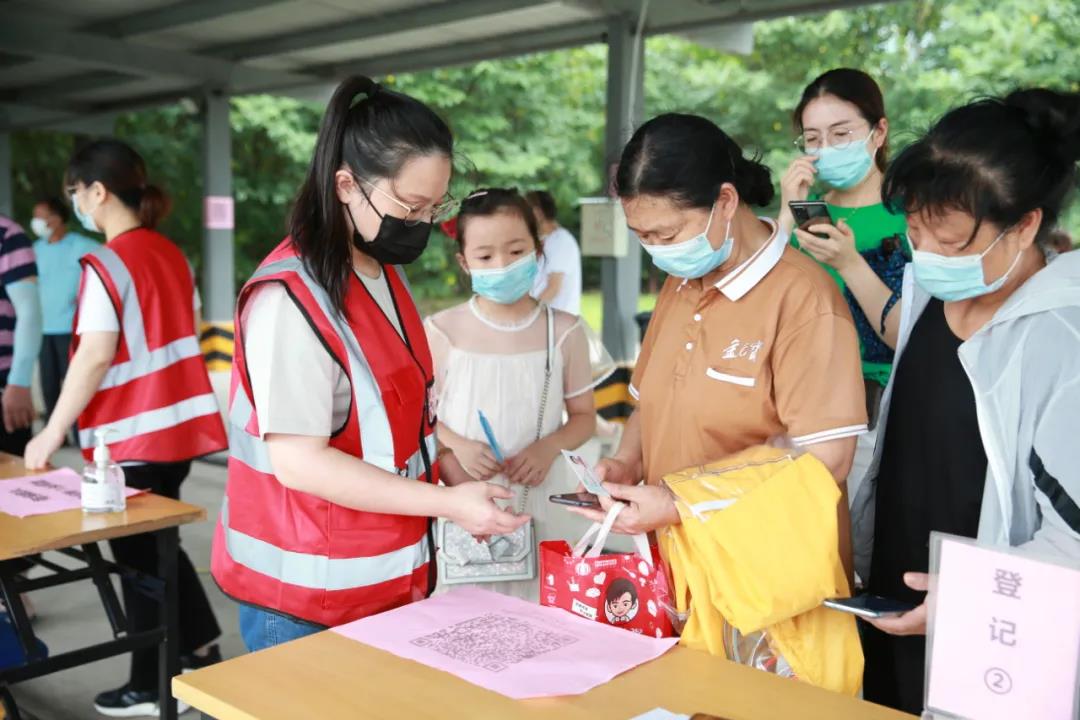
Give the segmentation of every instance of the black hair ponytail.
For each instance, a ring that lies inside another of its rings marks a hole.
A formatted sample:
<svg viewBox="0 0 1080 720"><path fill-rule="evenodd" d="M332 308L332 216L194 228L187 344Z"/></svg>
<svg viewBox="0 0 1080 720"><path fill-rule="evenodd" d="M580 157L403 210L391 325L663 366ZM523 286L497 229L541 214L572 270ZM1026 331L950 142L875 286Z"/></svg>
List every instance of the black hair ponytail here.
<svg viewBox="0 0 1080 720"><path fill-rule="evenodd" d="M913 214L957 209L975 218L975 233L985 220L1005 229L1019 222L1028 211L1042 209L1042 220L1036 239L1045 243L1078 179L1077 164L1080 159L1080 94L1036 88L1015 91L1003 98L985 98L947 112L923 137L900 152L886 173L882 189L882 199L893 211Z"/></svg>
<svg viewBox="0 0 1080 720"><path fill-rule="evenodd" d="M395 177L404 165L413 158L434 153L452 157L453 145L449 127L427 105L407 95L386 89L369 77L358 76L345 79L334 92L323 118L308 174L297 195L289 223L292 242L312 275L328 294L336 309L344 315L344 301L351 264L353 230L337 197L335 175L344 165L357 177L372 181Z"/></svg>

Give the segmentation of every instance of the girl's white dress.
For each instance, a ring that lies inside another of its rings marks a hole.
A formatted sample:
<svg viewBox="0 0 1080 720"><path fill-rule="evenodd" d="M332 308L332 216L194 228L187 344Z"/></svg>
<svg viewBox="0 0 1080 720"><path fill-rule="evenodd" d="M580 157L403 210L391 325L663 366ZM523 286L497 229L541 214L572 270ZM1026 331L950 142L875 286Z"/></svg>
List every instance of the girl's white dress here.
<svg viewBox="0 0 1080 720"><path fill-rule="evenodd" d="M492 426L496 440L508 459L535 442L545 372L547 324L545 306L540 306L523 321L513 326L500 325L483 316L474 299L432 316L425 324L435 365L438 420L460 436L487 443L477 414L482 411ZM550 385L541 434L547 436L562 426L565 416L564 400L592 391L604 376L595 376L590 361L590 336L580 318L554 310L554 347ZM549 495L575 491L579 482L562 455L556 458L543 484L530 490L522 510L533 518L536 541L563 539L574 544L588 528L590 522L547 500ZM538 580L476 584L480 587L533 601L538 601ZM591 464L599 459L599 444L592 439L579 450ZM514 486L513 510L521 510L522 486ZM499 474L491 481L508 486L508 480ZM459 586L439 587L440 592Z"/></svg>

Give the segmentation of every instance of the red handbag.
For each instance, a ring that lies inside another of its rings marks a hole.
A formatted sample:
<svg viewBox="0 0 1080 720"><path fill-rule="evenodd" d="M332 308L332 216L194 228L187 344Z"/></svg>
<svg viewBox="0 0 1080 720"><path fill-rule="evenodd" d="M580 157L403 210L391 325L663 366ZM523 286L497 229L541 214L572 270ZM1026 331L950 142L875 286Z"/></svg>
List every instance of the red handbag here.
<svg viewBox="0 0 1080 720"><path fill-rule="evenodd" d="M635 553L603 553L603 548L618 513L626 506L622 503L615 503L602 523L594 523L572 550L567 541L544 541L539 544L541 578L540 601L542 605L561 608L585 618L656 638L674 636L672 625L667 609L671 607L667 577L661 566L657 547L650 547L646 535L634 535ZM585 553L591 539L592 547Z"/></svg>

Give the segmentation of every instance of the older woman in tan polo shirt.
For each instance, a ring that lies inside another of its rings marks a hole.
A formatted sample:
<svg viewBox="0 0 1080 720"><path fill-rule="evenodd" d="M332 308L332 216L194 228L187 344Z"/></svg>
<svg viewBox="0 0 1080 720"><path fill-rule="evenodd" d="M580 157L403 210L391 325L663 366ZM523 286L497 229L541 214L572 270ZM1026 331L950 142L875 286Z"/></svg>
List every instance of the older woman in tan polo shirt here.
<svg viewBox="0 0 1080 720"><path fill-rule="evenodd" d="M741 148L717 126L703 117L669 114L648 121L634 135L622 154L615 183L630 225L657 266L668 273L629 387L638 402L615 457L603 460L597 469L613 496L630 505L618 516L614 529L623 533L640 533L680 522L671 494L658 483L665 474L719 459L784 434L822 460L843 488L853 457L857 435L866 431L866 414L857 334L848 309L834 283L813 260L791 247L772 220L758 218L751 206L766 206L775 194L767 167L744 157ZM848 503L839 503L841 556L850 568ZM584 510L581 514L602 521L603 512Z"/></svg>

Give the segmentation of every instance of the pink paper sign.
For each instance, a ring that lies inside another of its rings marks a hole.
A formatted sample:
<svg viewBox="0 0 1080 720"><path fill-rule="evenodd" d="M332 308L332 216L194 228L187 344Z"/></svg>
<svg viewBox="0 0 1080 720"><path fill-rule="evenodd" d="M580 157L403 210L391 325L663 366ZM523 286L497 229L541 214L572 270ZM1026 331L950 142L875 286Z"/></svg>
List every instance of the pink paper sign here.
<svg viewBox="0 0 1080 720"><path fill-rule="evenodd" d="M448 673L479 686L515 699L582 694L618 675L664 654L678 639L654 639L579 618L560 609L548 608L484 590L465 588L335 628L339 634Z"/></svg>
<svg viewBox="0 0 1080 720"><path fill-rule="evenodd" d="M81 508L81 475L68 467L47 473L0 481L0 511L20 518ZM126 498L146 491L126 488Z"/></svg>
<svg viewBox="0 0 1080 720"><path fill-rule="evenodd" d="M1074 720L1080 652L1080 570L1046 562L1011 551L991 549L941 535L931 631L930 666L927 706L935 712L982 720L1015 720L1023 717L1042 720Z"/></svg>
<svg viewBox="0 0 1080 720"><path fill-rule="evenodd" d="M234 199L229 196L205 196L204 201L204 224L207 229L234 229Z"/></svg>

